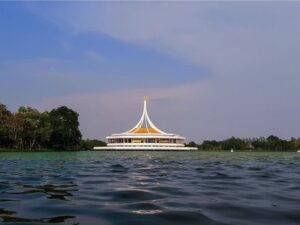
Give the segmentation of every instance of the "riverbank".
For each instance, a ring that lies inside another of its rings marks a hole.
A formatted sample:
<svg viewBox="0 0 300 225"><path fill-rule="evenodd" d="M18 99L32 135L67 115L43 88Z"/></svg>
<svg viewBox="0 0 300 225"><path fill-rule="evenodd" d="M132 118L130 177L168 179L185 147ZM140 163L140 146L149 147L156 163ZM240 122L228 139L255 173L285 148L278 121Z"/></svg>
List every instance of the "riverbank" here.
<svg viewBox="0 0 300 225"><path fill-rule="evenodd" d="M40 150L32 149L0 149L0 152L70 152L93 151L97 151L99 150L87 149L80 149L68 150L48 149L38 149ZM269 153L276 152L282 152L280 153L289 152L296 152L297 154L297 150L286 150L282 151L278 150L271 150L265 149L267 150L235 150L232 152L229 150L195 150L187 151L185 150L180 152L222 152L227 153L225 152L232 153L237 152L242 153L261 152L271 152ZM134 150L108 150L109 153L109 151L122 152L120 151L129 152L133 152L137 151L142 152L144 151ZM177 151L167 150L160 150L159 151L170 152L175 152ZM152 150L153 152L158 151L158 150ZM150 150L148 150L144 152L152 151Z"/></svg>

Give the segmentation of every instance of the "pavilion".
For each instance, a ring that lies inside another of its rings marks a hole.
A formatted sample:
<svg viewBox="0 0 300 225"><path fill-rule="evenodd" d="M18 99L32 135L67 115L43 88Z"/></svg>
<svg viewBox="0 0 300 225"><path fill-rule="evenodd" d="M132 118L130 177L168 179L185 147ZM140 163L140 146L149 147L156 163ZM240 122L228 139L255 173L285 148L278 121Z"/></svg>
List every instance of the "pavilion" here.
<svg viewBox="0 0 300 225"><path fill-rule="evenodd" d="M131 129L123 133L113 134L107 137L107 147L94 147L94 150L173 150L197 150L197 148L191 147L185 147L184 142L185 138L179 135L175 134L167 133L157 128L150 119L147 110L147 98L145 95L144 100L144 104L143 113L138 123Z"/></svg>

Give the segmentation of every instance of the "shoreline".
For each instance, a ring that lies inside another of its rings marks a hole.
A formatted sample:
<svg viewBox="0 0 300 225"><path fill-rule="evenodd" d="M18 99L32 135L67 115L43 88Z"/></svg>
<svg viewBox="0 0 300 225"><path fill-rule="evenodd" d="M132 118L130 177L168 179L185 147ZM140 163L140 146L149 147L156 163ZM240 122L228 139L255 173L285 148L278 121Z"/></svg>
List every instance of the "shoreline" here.
<svg viewBox="0 0 300 225"><path fill-rule="evenodd" d="M170 150L92 150L94 149L88 150L66 150L46 149L35 150L23 149L0 149L0 153L3 152L26 152L30 153L35 152L84 152L88 151L95 152L137 152L135 151L144 152L150 151L157 152L217 152L238 153L267 152L274 153L272 152L285 153L289 153L293 152L298 153L297 150L277 151L279 150L234 150L234 152L230 152L230 150L184 150L180 151L178 150L174 151Z"/></svg>

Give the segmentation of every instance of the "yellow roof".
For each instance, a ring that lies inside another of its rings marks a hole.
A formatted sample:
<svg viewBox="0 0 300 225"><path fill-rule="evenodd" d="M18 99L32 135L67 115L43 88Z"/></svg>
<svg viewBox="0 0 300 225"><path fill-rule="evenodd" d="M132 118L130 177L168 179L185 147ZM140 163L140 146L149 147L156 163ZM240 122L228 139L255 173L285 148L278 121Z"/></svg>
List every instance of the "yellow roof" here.
<svg viewBox="0 0 300 225"><path fill-rule="evenodd" d="M160 132L153 128L137 128L133 130L128 133L153 133L155 134L160 133Z"/></svg>

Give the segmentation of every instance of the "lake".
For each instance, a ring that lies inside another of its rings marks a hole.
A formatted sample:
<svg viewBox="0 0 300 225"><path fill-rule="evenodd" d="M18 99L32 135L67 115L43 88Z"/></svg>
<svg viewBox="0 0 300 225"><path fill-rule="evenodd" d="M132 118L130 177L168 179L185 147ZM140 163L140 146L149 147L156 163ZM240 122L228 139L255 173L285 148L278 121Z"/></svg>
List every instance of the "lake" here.
<svg viewBox="0 0 300 225"><path fill-rule="evenodd" d="M213 152L88 152L10 152L0 152L0 223L5 224L88 224L119 225L123 224L136 225L200 224L219 225L231 224L242 225L287 225L300 224L300 153Z"/></svg>

